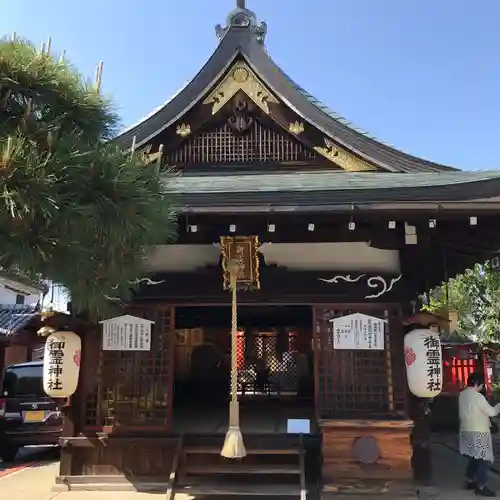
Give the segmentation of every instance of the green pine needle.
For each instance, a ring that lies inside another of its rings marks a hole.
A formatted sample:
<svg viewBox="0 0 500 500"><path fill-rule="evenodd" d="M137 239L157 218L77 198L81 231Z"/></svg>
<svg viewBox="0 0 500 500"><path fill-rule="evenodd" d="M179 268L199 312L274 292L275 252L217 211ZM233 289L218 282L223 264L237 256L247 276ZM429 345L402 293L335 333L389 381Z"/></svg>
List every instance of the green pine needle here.
<svg viewBox="0 0 500 500"><path fill-rule="evenodd" d="M7 271L15 269L21 275L42 277L58 282L70 291L73 305L98 320L111 314L132 295L130 282L145 275L144 258L148 247L169 243L175 238L176 218L173 208L174 200L168 192L168 176L160 182L152 165L146 165L140 154L131 157L108 141L117 130L118 122L110 101L106 100L65 61L61 62L46 54L42 55L29 42L2 40L0 46L0 267Z"/></svg>

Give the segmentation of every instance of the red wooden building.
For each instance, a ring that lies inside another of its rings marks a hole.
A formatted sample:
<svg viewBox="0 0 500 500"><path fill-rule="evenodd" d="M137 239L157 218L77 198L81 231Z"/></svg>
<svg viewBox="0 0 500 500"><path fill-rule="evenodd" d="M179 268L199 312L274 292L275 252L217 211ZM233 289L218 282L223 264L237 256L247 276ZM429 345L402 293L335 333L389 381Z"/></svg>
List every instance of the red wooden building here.
<svg viewBox="0 0 500 500"><path fill-rule="evenodd" d="M115 140L126 150L134 148L165 169L172 166L181 174L165 184L179 199L179 235L176 244L153 248L150 259L151 280L142 284L128 312L154 321L150 351L103 351L101 327L87 328L83 335L83 356L79 388L73 399L63 446L59 486L92 488L110 482L118 488L143 487L206 490L215 475L275 475L277 484L269 483L268 494L286 476L296 481L295 492L304 492L306 481L334 491L365 481L370 495L385 485L411 480L411 422L407 415L407 388L403 356L403 317L417 309L417 296L500 249L500 201L500 171L464 172L403 153L355 129L290 79L270 56L265 44L266 26L242 2L229 14L225 27L217 26L218 46L199 74L166 104ZM252 276L253 289L239 291L238 389L241 399L242 432L250 455L238 464L218 457L226 431L231 321L229 292L225 291L221 237L229 237L229 245L242 246L243 275ZM331 319L358 312L386 320L382 349L336 347ZM310 422L310 432L301 437L288 427L297 420ZM320 455L320 477L315 479L304 465ZM224 490L245 494L244 483L240 481Z"/></svg>
<svg viewBox="0 0 500 500"><path fill-rule="evenodd" d="M465 387L470 374L476 372L483 373L486 381L485 392L489 400L493 397L492 390L493 362L497 355L497 349L493 346L482 346L475 342L443 340L442 344L443 354L443 392L434 400L432 407L432 422L434 429L458 429L458 396Z"/></svg>

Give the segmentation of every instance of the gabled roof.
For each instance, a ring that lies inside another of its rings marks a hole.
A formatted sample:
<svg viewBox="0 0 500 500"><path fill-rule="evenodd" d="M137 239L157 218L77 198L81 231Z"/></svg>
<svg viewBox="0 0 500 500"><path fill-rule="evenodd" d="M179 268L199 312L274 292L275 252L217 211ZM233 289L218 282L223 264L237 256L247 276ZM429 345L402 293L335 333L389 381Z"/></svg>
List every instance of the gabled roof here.
<svg viewBox="0 0 500 500"><path fill-rule="evenodd" d="M26 277L21 275L17 275L13 273L8 273L0 269L0 286L5 288L13 293L24 295L32 295L39 294L42 290L44 285L34 282Z"/></svg>
<svg viewBox="0 0 500 500"><path fill-rule="evenodd" d="M269 56L263 43L266 29L264 23L257 25L254 14L247 9L235 9L228 18L228 26L224 29L218 27L217 32L221 40L215 52L195 77L177 94L164 105L139 123L125 131L114 140L123 147L129 150L135 137L136 148L146 144L161 132L177 121L189 110L203 99L225 75L236 59L244 59L248 65L277 98L292 110L306 122L320 131L337 145L344 148L350 153L385 171L394 172L433 172L452 171L456 169L418 158L400 151L379 141L355 128L291 80Z"/></svg>
<svg viewBox="0 0 500 500"><path fill-rule="evenodd" d="M36 316L40 314L40 312L36 306L22 305L0 305L0 339L14 335L26 326Z"/></svg>

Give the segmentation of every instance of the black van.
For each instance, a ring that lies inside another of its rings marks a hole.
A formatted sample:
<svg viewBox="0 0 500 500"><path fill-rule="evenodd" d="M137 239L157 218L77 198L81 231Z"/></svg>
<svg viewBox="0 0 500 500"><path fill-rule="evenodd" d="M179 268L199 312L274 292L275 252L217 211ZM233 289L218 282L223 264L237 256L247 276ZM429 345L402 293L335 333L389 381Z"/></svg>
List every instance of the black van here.
<svg viewBox="0 0 500 500"><path fill-rule="evenodd" d="M14 460L20 448L29 445L56 445L62 432L63 422L61 410L64 400L48 397L43 390L43 361L35 361L26 363L10 365L5 370L0 393L0 459L7 461Z"/></svg>

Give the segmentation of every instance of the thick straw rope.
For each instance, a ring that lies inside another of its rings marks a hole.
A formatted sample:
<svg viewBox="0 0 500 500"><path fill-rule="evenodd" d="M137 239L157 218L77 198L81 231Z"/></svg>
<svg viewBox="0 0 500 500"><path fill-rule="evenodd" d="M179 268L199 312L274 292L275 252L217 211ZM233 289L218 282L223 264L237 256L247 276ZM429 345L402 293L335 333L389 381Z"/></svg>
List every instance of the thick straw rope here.
<svg viewBox="0 0 500 500"><path fill-rule="evenodd" d="M233 265L231 275L232 309L231 342L231 398L229 416L229 426L221 453L222 456L226 458L237 459L245 457L247 453L244 445L243 440L239 426L239 411L237 395L237 294L236 290L237 276Z"/></svg>
<svg viewBox="0 0 500 500"><path fill-rule="evenodd" d="M237 398L237 304L236 281L237 281L236 276L231 278L232 300L232 315L231 338L232 345L231 354L231 398L234 402Z"/></svg>

